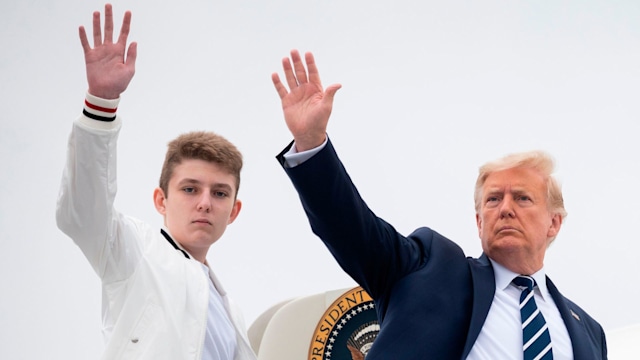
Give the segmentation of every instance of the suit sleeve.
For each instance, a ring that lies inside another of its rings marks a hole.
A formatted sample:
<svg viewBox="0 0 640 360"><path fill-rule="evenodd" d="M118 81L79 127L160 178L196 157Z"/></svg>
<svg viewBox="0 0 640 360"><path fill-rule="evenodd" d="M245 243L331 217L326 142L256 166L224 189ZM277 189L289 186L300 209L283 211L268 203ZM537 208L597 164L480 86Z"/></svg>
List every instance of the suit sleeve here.
<svg viewBox="0 0 640 360"><path fill-rule="evenodd" d="M323 241L343 269L368 292L374 297L387 293L398 279L424 264L426 253L419 242L402 236L389 224L375 215L364 202L339 159L330 140L324 149L303 163L293 168L285 168L299 196L313 232ZM283 155L288 148L276 157L284 167Z"/></svg>

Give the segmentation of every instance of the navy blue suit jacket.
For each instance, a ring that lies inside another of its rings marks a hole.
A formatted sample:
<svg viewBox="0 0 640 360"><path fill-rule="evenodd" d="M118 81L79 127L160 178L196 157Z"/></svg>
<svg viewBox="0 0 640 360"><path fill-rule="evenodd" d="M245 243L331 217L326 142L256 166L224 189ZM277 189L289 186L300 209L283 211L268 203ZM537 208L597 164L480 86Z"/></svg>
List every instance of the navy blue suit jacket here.
<svg viewBox="0 0 640 360"><path fill-rule="evenodd" d="M366 360L387 359L417 360L432 359L465 359L478 337L492 302L495 290L495 277L489 259L484 255L479 258L466 257L461 248L449 239L426 227L418 229L406 237L398 233L392 226L376 216L361 198L334 150L330 141L320 152L302 164L293 168L285 168L299 195L313 231L326 245L343 269L368 292L375 302L381 329ZM605 335L602 327L584 311L561 294L548 277L548 289L558 307L570 335L575 360L607 359ZM284 165L283 154L289 149L290 145L276 157Z"/></svg>

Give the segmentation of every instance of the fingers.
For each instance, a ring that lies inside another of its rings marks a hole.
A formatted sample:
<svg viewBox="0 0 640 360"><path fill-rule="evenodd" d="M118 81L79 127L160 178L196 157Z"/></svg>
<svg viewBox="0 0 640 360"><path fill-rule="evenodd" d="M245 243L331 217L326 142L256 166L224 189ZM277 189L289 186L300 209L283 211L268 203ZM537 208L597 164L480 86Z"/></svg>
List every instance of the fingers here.
<svg viewBox="0 0 640 360"><path fill-rule="evenodd" d="M282 58L282 64L286 81L289 88L289 91L285 86L276 72L272 74L272 81L280 98L282 99L289 94L290 89L292 91L298 87L308 83L314 86L322 92L322 86L318 69L317 68L313 54L310 52L305 53L306 70L298 51L294 49L291 52L291 58ZM324 90L324 101L332 102L337 91L341 88L341 84L333 84Z"/></svg>
<svg viewBox="0 0 640 360"><path fill-rule="evenodd" d="M89 43L88 40L85 28L82 26L80 26L79 29L79 34L81 45L83 49L84 53L88 52L91 48Z"/></svg>
<svg viewBox="0 0 640 360"><path fill-rule="evenodd" d="M290 89L297 87L298 83L298 81L295 76L293 72L293 69L289 58L283 58L282 60L282 64L284 72L285 78Z"/></svg>
<svg viewBox="0 0 640 360"><path fill-rule="evenodd" d="M322 88L319 73L312 53L308 52L305 55L305 60L307 65L308 71L309 82L310 82L317 85L318 87Z"/></svg>
<svg viewBox="0 0 640 360"><path fill-rule="evenodd" d="M100 11L94 11L92 21L93 29L93 42L94 48L104 44L113 42L113 33L114 29L113 24L113 13L111 4L106 4L104 16L105 17L104 32L104 40L102 36L101 17ZM125 45L127 41L130 30L131 19L132 15L130 11L125 11L122 25L118 39L118 43ZM81 25L79 32L81 44L85 52L90 49L90 45L87 39L86 30Z"/></svg>
<svg viewBox="0 0 640 360"><path fill-rule="evenodd" d="M312 53L305 53L305 61L307 65L308 73L306 68L298 51L294 49L291 52L290 58L282 58L282 64L286 81L290 90L300 85L310 82L321 88L321 84L319 75ZM278 82L282 85L280 81L278 76Z"/></svg>
<svg viewBox="0 0 640 360"><path fill-rule="evenodd" d="M104 43L112 43L113 41L113 15L112 8L111 4L106 4L105 7L105 12L104 39Z"/></svg>
<svg viewBox="0 0 640 360"><path fill-rule="evenodd" d="M282 83L277 73L273 73L271 78L276 90L278 94L281 99L285 97L288 93L287 89L286 88Z"/></svg>
<svg viewBox="0 0 640 360"><path fill-rule="evenodd" d="M306 69L299 54L297 50L292 50L291 53L291 60L293 61L293 65L298 85L299 84L307 83L308 82Z"/></svg>
<svg viewBox="0 0 640 360"><path fill-rule="evenodd" d="M101 23L100 18L100 12L96 11L93 14L93 39L94 47L101 45L102 45Z"/></svg>
<svg viewBox="0 0 640 360"><path fill-rule="evenodd" d="M119 43L126 44L130 29L131 17L132 16L130 11L126 11L124 15L123 21L118 40Z"/></svg>

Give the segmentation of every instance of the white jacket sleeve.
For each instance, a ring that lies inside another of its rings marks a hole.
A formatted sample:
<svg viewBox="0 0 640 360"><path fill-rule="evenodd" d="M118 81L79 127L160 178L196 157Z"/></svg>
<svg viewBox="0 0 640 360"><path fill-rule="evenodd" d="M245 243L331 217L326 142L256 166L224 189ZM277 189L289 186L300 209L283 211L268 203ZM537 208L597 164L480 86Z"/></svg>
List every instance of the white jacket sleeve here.
<svg viewBox="0 0 640 360"><path fill-rule="evenodd" d="M88 94L83 113L74 123L68 142L67 159L63 174L57 203L56 218L58 227L75 241L103 281L107 283L127 278L135 270L141 251L137 240L135 222L130 221L115 210L113 205L116 193L116 158L118 133L121 127L121 119L114 114L119 100L108 100L97 98Z"/></svg>

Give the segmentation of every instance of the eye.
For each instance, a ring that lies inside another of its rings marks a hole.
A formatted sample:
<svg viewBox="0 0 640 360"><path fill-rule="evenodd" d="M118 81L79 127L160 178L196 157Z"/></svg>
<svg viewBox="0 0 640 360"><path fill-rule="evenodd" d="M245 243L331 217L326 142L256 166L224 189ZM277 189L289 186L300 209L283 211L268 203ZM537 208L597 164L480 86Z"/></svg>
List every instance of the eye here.
<svg viewBox="0 0 640 360"><path fill-rule="evenodd" d="M521 195L517 197L517 200L520 201L531 201L531 198L529 196L525 195Z"/></svg>
<svg viewBox="0 0 640 360"><path fill-rule="evenodd" d="M197 190L193 187L186 187L182 189L182 191L189 194L191 193L195 193L196 191Z"/></svg>
<svg viewBox="0 0 640 360"><path fill-rule="evenodd" d="M215 197L226 197L229 195L226 192L222 191L214 191L213 194Z"/></svg>

